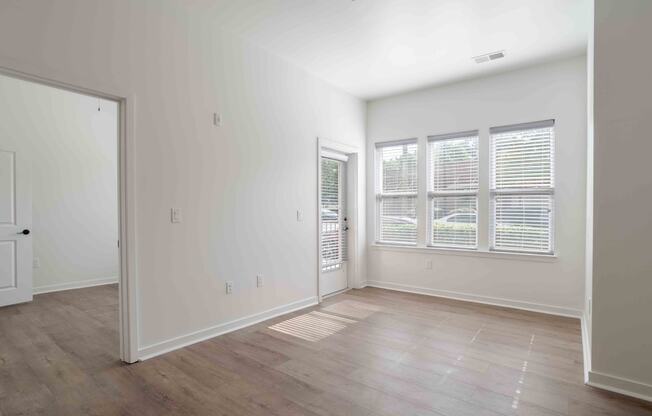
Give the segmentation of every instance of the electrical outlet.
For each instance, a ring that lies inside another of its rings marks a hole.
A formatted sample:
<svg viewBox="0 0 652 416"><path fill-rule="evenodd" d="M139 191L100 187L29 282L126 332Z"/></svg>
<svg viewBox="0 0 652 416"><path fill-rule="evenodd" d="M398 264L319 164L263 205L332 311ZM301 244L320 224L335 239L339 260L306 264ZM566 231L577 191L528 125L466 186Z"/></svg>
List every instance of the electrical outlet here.
<svg viewBox="0 0 652 416"><path fill-rule="evenodd" d="M178 223L182 222L182 216L181 209L179 208L172 208L171 211L171 222L174 223Z"/></svg>
<svg viewBox="0 0 652 416"><path fill-rule="evenodd" d="M425 269L430 270L433 268L433 264L432 259L427 259L425 265Z"/></svg>
<svg viewBox="0 0 652 416"><path fill-rule="evenodd" d="M296 216L297 222L303 222L303 214L302 210L297 210L296 212Z"/></svg>
<svg viewBox="0 0 652 416"><path fill-rule="evenodd" d="M35 269L40 267L40 258L38 257L33 257L33 268L35 268Z"/></svg>
<svg viewBox="0 0 652 416"><path fill-rule="evenodd" d="M256 284L257 282L257 287L263 287L264 285L264 279L263 275L258 274L257 277Z"/></svg>
<svg viewBox="0 0 652 416"><path fill-rule="evenodd" d="M233 290L233 282L231 281L226 281L225 290L226 288L226 294L232 294Z"/></svg>

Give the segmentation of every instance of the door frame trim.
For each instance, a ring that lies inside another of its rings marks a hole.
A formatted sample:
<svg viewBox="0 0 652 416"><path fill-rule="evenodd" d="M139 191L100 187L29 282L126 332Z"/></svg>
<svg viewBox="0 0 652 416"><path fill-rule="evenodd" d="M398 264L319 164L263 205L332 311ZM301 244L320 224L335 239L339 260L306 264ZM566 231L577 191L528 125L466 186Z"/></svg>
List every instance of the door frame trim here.
<svg viewBox="0 0 652 416"><path fill-rule="evenodd" d="M355 214L348 216L349 231L354 244L348 244L349 255L347 275L347 290L359 284L361 271L360 262L361 257L360 253L361 237L359 230L361 218L359 214L359 200L361 196L360 191L359 179L364 177L364 173L360 171L361 167L360 161L362 153L361 149L355 146L338 142L317 136L317 236L317 299L320 304L325 296L321 296L320 283L322 275L321 236L322 223L321 216L321 159L323 151L333 151L342 153L348 156L347 167L347 183L353 185L347 193L353 196L347 199L347 212Z"/></svg>
<svg viewBox="0 0 652 416"><path fill-rule="evenodd" d="M130 363L138 361L138 332L137 276L136 226L135 183L135 148L134 137L136 96L132 93L110 93L34 75L0 66L0 74L6 76L89 96L117 102L118 106L118 146L116 150L118 154L118 194L119 212L118 219L120 248L119 253L120 268L119 283L119 322L120 344L120 359L125 362Z"/></svg>

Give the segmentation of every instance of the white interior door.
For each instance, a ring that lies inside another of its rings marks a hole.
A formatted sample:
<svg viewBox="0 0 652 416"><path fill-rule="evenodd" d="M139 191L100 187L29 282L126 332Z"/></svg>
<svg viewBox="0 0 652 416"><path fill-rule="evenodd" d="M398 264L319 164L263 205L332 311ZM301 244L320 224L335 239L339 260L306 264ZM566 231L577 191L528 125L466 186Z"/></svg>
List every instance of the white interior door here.
<svg viewBox="0 0 652 416"><path fill-rule="evenodd" d="M329 157L321 157L321 228L320 243L321 257L320 292L322 296L348 289L347 250L347 232L348 228L347 221L346 194L346 165L345 158L342 154L342 161Z"/></svg>
<svg viewBox="0 0 652 416"><path fill-rule="evenodd" d="M19 152L0 148L0 307L32 300L32 241L30 232L31 222L31 185L29 168Z"/></svg>

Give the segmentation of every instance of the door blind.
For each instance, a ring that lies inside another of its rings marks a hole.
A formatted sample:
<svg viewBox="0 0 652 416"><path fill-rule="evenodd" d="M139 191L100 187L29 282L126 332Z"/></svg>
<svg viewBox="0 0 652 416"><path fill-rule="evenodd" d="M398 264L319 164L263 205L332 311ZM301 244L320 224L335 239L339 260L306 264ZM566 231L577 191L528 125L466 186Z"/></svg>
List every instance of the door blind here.
<svg viewBox="0 0 652 416"><path fill-rule="evenodd" d="M417 217L416 213L417 197L417 144L415 140L396 143L377 144L377 170L378 179L377 204L377 224L378 230L377 234L379 242L404 244L416 244L417 236Z"/></svg>
<svg viewBox="0 0 652 416"><path fill-rule="evenodd" d="M553 250L554 176L554 119L535 123L495 128L491 128L491 210L492 214L491 229L491 249L498 250L544 253L552 254Z"/></svg>
<svg viewBox="0 0 652 416"><path fill-rule="evenodd" d="M322 222L321 237L321 245L322 271L335 270L340 268L342 263L345 259L345 247L342 245L345 240L343 231L342 186L342 162L327 158L321 158L321 218Z"/></svg>
<svg viewBox="0 0 652 416"><path fill-rule="evenodd" d="M478 131L472 131L463 133L429 137L429 177L430 245L442 247L465 248L477 248L477 206L479 182Z"/></svg>

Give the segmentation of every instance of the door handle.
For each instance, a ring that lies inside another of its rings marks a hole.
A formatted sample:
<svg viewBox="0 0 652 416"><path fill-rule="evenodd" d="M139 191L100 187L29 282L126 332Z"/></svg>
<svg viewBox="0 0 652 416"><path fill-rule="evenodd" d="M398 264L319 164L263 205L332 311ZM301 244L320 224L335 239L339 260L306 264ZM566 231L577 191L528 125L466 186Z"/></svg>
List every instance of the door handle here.
<svg viewBox="0 0 652 416"><path fill-rule="evenodd" d="M28 235L30 234L30 230L29 229L25 229L20 232L16 234Z"/></svg>

